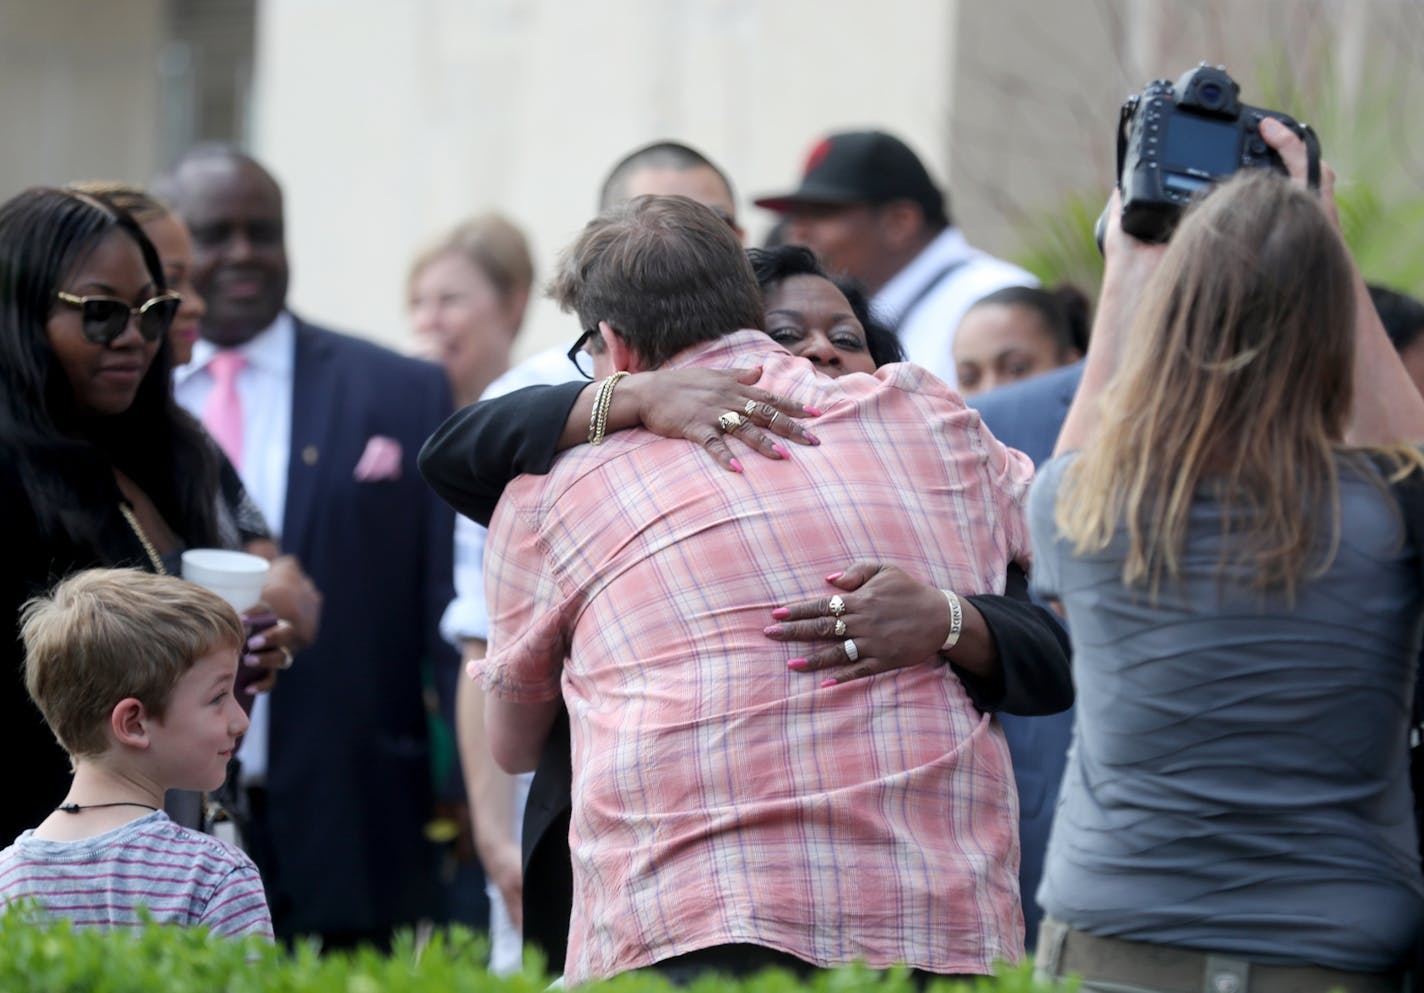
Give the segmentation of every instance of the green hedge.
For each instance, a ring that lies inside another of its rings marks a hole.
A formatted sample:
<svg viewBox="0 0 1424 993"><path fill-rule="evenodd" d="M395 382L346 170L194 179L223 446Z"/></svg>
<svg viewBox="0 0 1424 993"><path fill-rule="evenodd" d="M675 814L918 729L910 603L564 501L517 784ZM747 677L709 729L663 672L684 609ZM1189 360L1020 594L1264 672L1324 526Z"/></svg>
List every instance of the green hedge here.
<svg viewBox="0 0 1424 993"><path fill-rule="evenodd" d="M72 928L66 923L39 925L13 910L0 917L0 989L8 993L413 993L541 993L550 980L534 963L523 974L496 978L482 968L486 949L483 939L460 930L438 934L418 952L409 936L401 938L389 957L369 951L318 956L309 946L287 951L260 942L211 939L205 932L152 924L138 931L106 933ZM849 967L823 974L805 985L786 974L770 972L739 984L711 977L690 988L694 991L737 989L750 993L784 993L800 989L834 993L914 993L915 986L903 972L879 973ZM935 983L930 990L1008 993L1052 993L1053 988L1035 983L1027 966L972 983ZM658 975L639 972L583 988L614 993L664 993L671 987Z"/></svg>

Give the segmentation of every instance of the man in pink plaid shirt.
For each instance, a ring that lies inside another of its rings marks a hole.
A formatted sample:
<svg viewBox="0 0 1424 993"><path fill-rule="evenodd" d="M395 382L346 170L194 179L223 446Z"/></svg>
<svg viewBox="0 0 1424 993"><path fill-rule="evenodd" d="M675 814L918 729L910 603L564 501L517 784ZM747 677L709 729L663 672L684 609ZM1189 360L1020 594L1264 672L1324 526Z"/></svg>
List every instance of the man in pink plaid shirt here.
<svg viewBox="0 0 1424 993"><path fill-rule="evenodd" d="M872 375L824 379L757 330L761 297L739 242L716 214L681 198L639 198L592 221L564 259L553 295L595 333L589 346L600 375L658 367L765 367L759 386L823 410L814 427L823 443L744 475L724 472L694 446L634 429L564 453L547 476L523 476L507 489L491 524L485 571L493 627L488 657L471 667L489 692L487 720L495 757L511 771L533 768L562 694L572 727L574 908L565 978L572 984L709 950L758 948L818 967L861 961L876 968L902 964L931 973L976 974L1022 956L1016 797L1006 744L996 722L976 710L950 667L932 661L825 688L785 667L784 652L762 635L772 609L814 577L871 554L947 590L1001 593L1008 562L1028 559L1022 502L1033 470L1027 458L998 444L952 390L916 366L891 365Z"/></svg>

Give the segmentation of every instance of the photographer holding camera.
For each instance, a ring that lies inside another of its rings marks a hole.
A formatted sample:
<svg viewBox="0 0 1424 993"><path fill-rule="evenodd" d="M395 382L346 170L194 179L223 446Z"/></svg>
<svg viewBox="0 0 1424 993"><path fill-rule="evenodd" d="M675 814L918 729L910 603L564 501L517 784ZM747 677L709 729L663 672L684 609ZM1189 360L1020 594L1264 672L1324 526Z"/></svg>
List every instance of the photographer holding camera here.
<svg viewBox="0 0 1424 993"><path fill-rule="evenodd" d="M1123 197L1115 191L1106 216L1106 272L1084 375L1052 460L1042 467L1030 500L1035 587L1060 603L1070 622L1079 716L1038 897L1046 912L1036 959L1042 975L1083 974L1083 990L1242 993L1398 990L1424 915L1424 897L1407 774L1409 703L1418 655L1422 592L1418 552L1399 511L1400 489L1418 485L1424 407L1383 330L1337 229L1331 171L1312 155L1299 132L1267 113L1240 132L1244 142L1258 137L1275 156L1218 183L1182 216L1167 245L1144 243L1122 230ZM1319 196L1306 187L1314 161Z"/></svg>

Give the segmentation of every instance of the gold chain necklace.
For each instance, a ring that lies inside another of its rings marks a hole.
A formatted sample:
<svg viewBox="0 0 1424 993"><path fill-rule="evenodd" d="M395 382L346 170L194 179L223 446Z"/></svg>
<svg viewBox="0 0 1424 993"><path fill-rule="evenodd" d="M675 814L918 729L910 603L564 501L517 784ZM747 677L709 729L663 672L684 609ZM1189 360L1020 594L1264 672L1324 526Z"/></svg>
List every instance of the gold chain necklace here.
<svg viewBox="0 0 1424 993"><path fill-rule="evenodd" d="M120 501L119 508L126 521L141 544L156 572L161 575L167 575L167 571L159 554L142 529L135 515L130 507L126 502Z"/></svg>

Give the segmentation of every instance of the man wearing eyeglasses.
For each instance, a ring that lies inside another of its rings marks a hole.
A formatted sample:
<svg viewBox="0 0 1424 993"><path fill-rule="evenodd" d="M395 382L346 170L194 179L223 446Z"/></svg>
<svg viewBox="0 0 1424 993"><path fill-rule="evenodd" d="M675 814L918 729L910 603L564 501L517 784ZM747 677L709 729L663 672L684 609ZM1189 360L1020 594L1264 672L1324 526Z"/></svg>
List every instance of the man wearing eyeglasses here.
<svg viewBox="0 0 1424 993"><path fill-rule="evenodd" d="M461 679L457 699L461 755L482 862L491 884L492 966L503 971L520 967L520 937L542 950L552 966L564 962L572 888L567 838L569 818L569 756L566 724L561 726L545 752L548 759L530 785L530 776L512 777L495 767L484 739L482 693L472 681ZM600 210L640 195L684 195L711 209L740 237L733 186L724 171L699 151L676 141L661 140L636 148L612 167L599 192ZM482 565L486 523L500 494L497 487L476 501L479 523L463 516L457 521L456 584L459 595L444 615L442 631L461 648L465 662L483 659L490 622L485 607ZM487 400L531 386L559 384L592 374L591 358L586 350L559 345L536 354L503 374L482 395Z"/></svg>
<svg viewBox="0 0 1424 993"><path fill-rule="evenodd" d="M288 277L281 188L253 159L223 146L192 150L160 185L194 233L193 281L209 305L193 360L177 374L176 397L196 416L224 421L229 456L286 549L298 555L324 596L325 622L318 638L265 701L259 700L241 752L241 781L250 807L246 838L266 884L278 936L320 935L327 947L388 943L392 928L436 916L438 851L423 835L433 807L421 664L452 670L457 659L437 634L440 612L452 597L452 515L421 483L413 460L421 442L452 408L448 384L440 368L309 323L286 309Z"/></svg>

